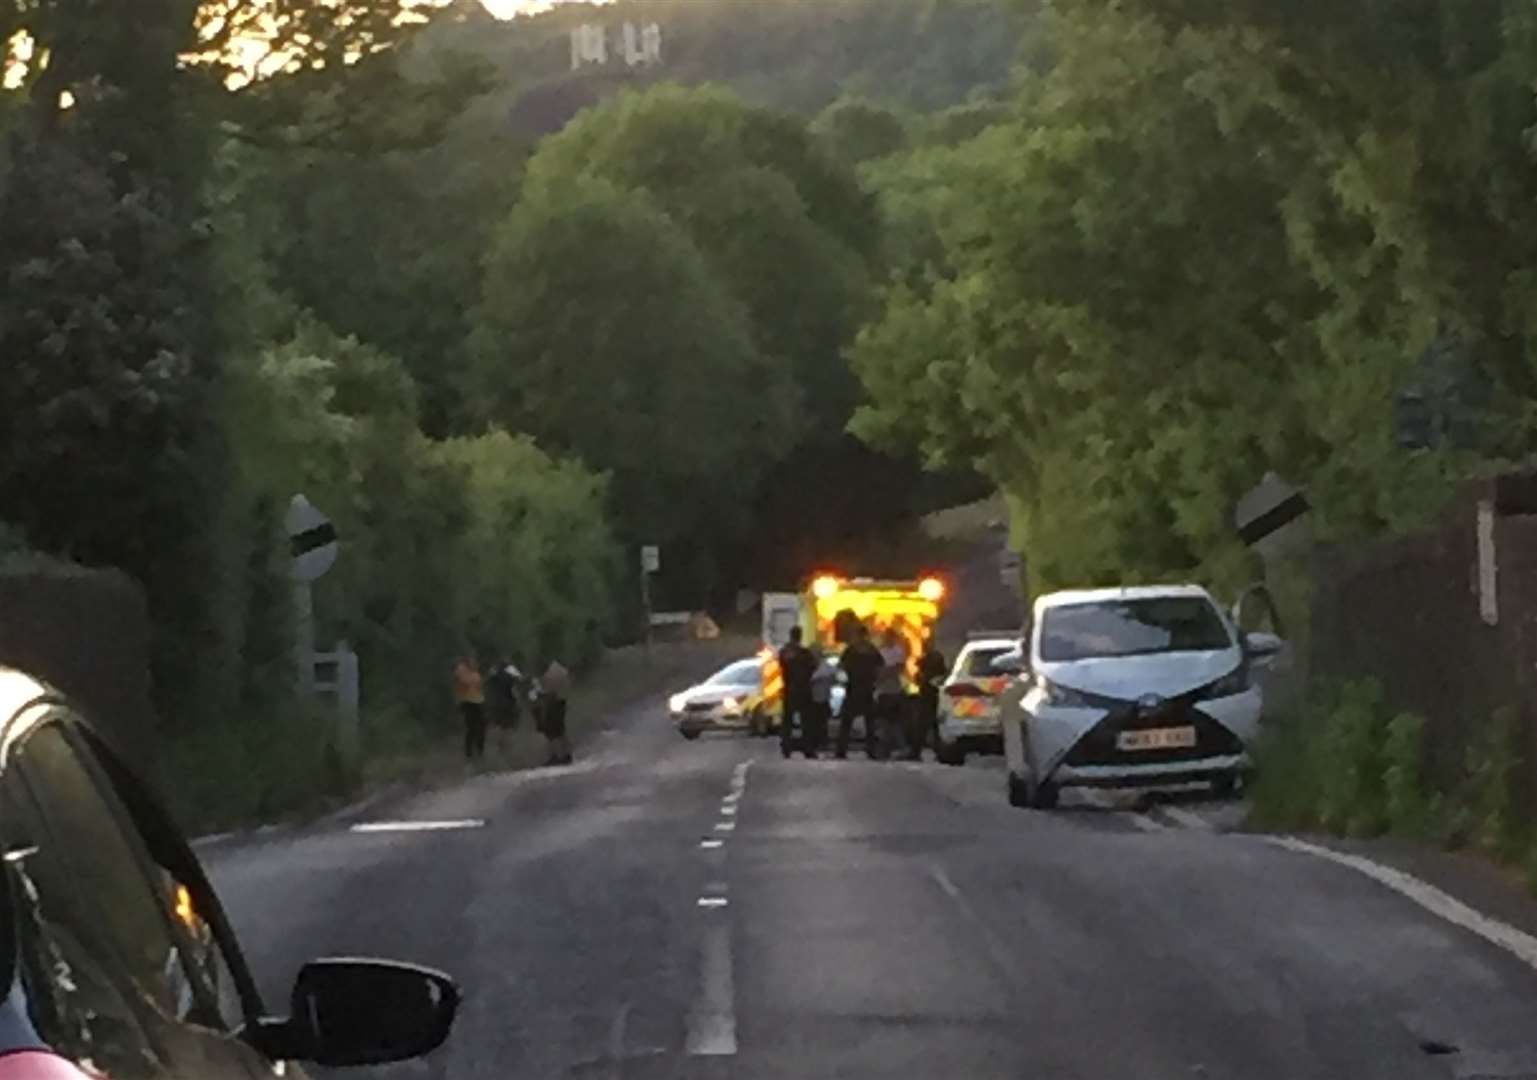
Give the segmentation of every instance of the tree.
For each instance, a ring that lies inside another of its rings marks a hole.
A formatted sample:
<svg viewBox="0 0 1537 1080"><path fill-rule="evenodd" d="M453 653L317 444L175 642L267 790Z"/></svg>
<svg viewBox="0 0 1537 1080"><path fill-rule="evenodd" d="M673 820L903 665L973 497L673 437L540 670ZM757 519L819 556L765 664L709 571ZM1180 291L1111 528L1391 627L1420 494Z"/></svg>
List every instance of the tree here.
<svg viewBox="0 0 1537 1080"><path fill-rule="evenodd" d="M589 466L611 474L617 527L625 539L675 543L699 552L738 526L745 502L764 466L777 453L775 433L784 424L790 389L753 346L743 309L722 287L688 237L645 196L597 180L579 179L530 192L497 232L488 262L483 301L477 313L470 396L492 421L533 435L544 446L579 455ZM710 568L695 563L708 590Z"/></svg>
<svg viewBox="0 0 1537 1080"><path fill-rule="evenodd" d="M878 247L878 225L872 205L851 170L828 155L794 118L747 106L727 92L664 87L628 96L585 114L542 145L527 167L530 191L558 189L576 177L595 177L645 193L685 229L740 305L750 313L753 336L760 350L795 376L807 427L824 432L840 430L852 405L854 388L840 355L862 318L869 285L868 266Z"/></svg>
<svg viewBox="0 0 1537 1080"><path fill-rule="evenodd" d="M845 99L834 103L820 113L811 123L810 130L825 142L834 154L855 165L894 154L906 147L909 137L906 122L895 110L853 99Z"/></svg>

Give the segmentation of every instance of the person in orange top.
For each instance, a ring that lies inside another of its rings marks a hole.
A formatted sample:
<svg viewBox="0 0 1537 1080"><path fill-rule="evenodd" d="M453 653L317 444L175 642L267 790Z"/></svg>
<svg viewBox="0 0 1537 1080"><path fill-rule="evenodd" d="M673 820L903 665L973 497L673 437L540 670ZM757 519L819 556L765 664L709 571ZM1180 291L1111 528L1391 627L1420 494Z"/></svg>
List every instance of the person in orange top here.
<svg viewBox="0 0 1537 1080"><path fill-rule="evenodd" d="M486 730L486 721L484 713L484 693L482 675L473 657L465 656L458 660L453 670L453 680L455 699L464 722L464 746L466 759L473 761L482 757L484 753Z"/></svg>

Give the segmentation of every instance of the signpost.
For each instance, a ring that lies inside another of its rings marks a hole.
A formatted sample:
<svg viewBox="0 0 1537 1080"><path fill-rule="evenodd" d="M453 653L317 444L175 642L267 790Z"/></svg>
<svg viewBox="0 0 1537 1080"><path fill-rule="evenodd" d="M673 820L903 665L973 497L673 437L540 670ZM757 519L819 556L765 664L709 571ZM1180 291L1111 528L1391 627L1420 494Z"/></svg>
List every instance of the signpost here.
<svg viewBox="0 0 1537 1080"><path fill-rule="evenodd" d="M302 494L295 494L284 519L290 546L290 578L293 583L293 599L295 623L295 655L301 686L306 692L314 688L314 640L312 583L324 575L334 565L338 552L337 534L334 524Z"/></svg>
<svg viewBox="0 0 1537 1080"><path fill-rule="evenodd" d="M656 545L643 545L640 549L641 597L644 619L644 646L649 657L652 638L651 598L649 581L651 575L658 572L660 568L660 548Z"/></svg>
<svg viewBox="0 0 1537 1080"><path fill-rule="evenodd" d="M315 652L312 584L333 567L339 554L338 532L329 518L302 494L295 494L291 500L284 522L290 545L290 579L292 583L295 626L295 657L301 688L306 694L322 691L336 694L338 724L335 748L344 760L351 760L360 748L358 731L360 675L357 657L346 642L339 642L332 653ZM316 666L324 667L326 678L316 681Z"/></svg>

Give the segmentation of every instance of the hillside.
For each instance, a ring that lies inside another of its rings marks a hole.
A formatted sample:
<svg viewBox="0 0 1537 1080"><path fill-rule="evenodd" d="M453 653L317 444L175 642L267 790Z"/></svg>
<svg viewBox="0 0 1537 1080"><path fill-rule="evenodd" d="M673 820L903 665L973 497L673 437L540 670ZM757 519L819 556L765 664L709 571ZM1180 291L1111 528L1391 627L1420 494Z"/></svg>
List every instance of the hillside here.
<svg viewBox="0 0 1537 1080"><path fill-rule="evenodd" d="M485 61L496 73L496 88L477 103L466 122L480 130L483 123L504 124L519 134L540 135L558 129L579 109L611 95L620 88L662 81L726 84L751 102L811 115L841 97L858 97L923 111L1002 94L1020 47L1021 25L994 0L622 0L605 6L574 2L540 15L498 23L474 3L462 3L436 19L414 44L413 62L424 72L467 54ZM611 53L608 64L571 71L571 30L583 24L601 24L616 41L624 22L655 23L662 29L662 64L630 69Z"/></svg>

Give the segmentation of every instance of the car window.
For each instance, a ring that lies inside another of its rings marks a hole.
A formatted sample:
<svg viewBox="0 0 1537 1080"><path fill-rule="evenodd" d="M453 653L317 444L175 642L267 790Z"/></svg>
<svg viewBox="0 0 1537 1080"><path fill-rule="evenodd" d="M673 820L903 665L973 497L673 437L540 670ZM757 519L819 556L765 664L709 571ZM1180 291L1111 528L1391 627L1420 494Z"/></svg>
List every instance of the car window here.
<svg viewBox="0 0 1537 1080"><path fill-rule="evenodd" d="M1007 673L996 670L993 662L1000 656L1013 651L1013 647L981 647L969 651L963 656L961 668L958 674L969 677L982 678L998 677Z"/></svg>
<svg viewBox="0 0 1537 1080"><path fill-rule="evenodd" d="M761 682L762 664L756 660L747 660L733 663L710 677L705 685L718 686L756 687Z"/></svg>
<svg viewBox="0 0 1537 1080"><path fill-rule="evenodd" d="M1160 597L1064 605L1047 609L1041 627L1040 655L1043 660L1056 662L1168 652L1223 650L1232 646L1232 640L1224 622L1210 602L1201 597Z"/></svg>
<svg viewBox="0 0 1537 1080"><path fill-rule="evenodd" d="M151 868L123 810L58 724L45 724L25 739L0 780L0 801L7 832L7 862L18 885L21 966L37 1013L32 1017L44 1039L62 1051L95 1062L111 1076L158 1075L153 1064L161 1054L155 1032L169 1021L217 1025L207 990L199 986L186 938L173 922L178 889L170 876Z"/></svg>

